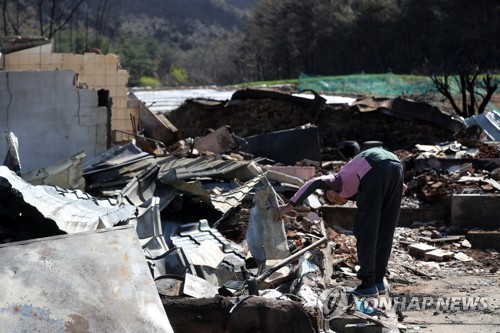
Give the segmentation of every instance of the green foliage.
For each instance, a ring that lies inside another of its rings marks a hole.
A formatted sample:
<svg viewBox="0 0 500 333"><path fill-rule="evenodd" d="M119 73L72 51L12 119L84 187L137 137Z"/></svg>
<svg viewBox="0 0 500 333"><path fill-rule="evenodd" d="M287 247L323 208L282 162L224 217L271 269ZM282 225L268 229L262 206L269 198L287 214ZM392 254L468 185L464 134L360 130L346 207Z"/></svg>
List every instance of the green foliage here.
<svg viewBox="0 0 500 333"><path fill-rule="evenodd" d="M120 0L86 0L61 30L53 36L56 52L73 52L97 47L103 52L113 52L120 56L122 65L130 74L130 86L139 85L141 77L156 77L162 85L175 84L198 85L293 79L304 73L311 75L341 75L359 73L456 74L473 63L481 72L495 73L500 67L500 38L500 6L497 0L251 0L151 0L147 2ZM16 2L6 1L5 16L0 18L3 35L22 35L35 34L40 31L37 2L30 0L20 0ZM58 5L66 4L69 8L80 1L63 0ZM51 13L46 12L43 20L45 30Z"/></svg>
<svg viewBox="0 0 500 333"><path fill-rule="evenodd" d="M184 85L188 83L188 75L184 69L178 67L172 66L170 70L170 74L172 79L172 85Z"/></svg>
<svg viewBox="0 0 500 333"><path fill-rule="evenodd" d="M139 80L139 87L146 87L157 88L161 85L160 84L159 80L153 77L141 77Z"/></svg>
<svg viewBox="0 0 500 333"><path fill-rule="evenodd" d="M129 71L129 86L136 86L140 85L140 77L155 77L156 75L159 64L160 47L158 42L153 39L144 40L133 37L121 37L118 42L113 43L110 47L110 52L116 53L120 58L122 67Z"/></svg>
<svg viewBox="0 0 500 333"><path fill-rule="evenodd" d="M260 0L246 28L243 67L253 79L262 80L297 77L301 72L313 75L338 75L356 73L413 73L424 74L440 70L457 73L464 63L474 62L483 71L500 69L500 60L497 56L500 42L497 37L500 33L500 6L496 0L469 1L465 0L313 0L305 2L300 0Z"/></svg>
<svg viewBox="0 0 500 333"><path fill-rule="evenodd" d="M88 38L88 35L82 34L76 31L68 30L64 30L57 33L54 37L54 51L58 53L63 53L82 52L89 49L98 49L103 53L107 53L110 47L111 42L109 38L105 37L97 38ZM90 34L95 36L96 32L91 29Z"/></svg>

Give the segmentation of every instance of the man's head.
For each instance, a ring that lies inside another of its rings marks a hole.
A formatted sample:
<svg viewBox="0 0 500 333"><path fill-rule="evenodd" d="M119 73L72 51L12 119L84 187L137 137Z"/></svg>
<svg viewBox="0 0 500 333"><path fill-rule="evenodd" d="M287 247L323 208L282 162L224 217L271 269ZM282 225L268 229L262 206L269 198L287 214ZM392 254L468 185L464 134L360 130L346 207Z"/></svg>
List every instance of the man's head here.
<svg viewBox="0 0 500 333"><path fill-rule="evenodd" d="M326 197L329 202L336 205L341 205L345 204L348 200L344 198L339 196L336 192L332 190L328 190L327 192L326 190Z"/></svg>

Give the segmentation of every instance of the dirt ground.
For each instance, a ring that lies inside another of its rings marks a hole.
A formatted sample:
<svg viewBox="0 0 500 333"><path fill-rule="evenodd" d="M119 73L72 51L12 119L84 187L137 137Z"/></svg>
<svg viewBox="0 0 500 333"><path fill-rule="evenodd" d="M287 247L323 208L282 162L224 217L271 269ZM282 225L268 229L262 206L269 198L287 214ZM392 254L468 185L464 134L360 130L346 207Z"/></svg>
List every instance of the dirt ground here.
<svg viewBox="0 0 500 333"><path fill-rule="evenodd" d="M407 327L406 332L453 332L468 333L479 332L496 333L500 332L500 275L498 271L500 264L500 255L473 248L463 251L473 260L464 262L453 259L447 262L441 262L438 269L430 269L420 260L412 260L396 250L392 265L405 279L405 283L392 282L390 295L400 323ZM405 261L411 266L427 274L423 276L401 269L401 264Z"/></svg>
<svg viewBox="0 0 500 333"><path fill-rule="evenodd" d="M421 332L468 333L481 332L496 333L500 332L500 275L496 274L477 274L453 276L449 276L428 280L420 279L411 285L394 284L391 295L401 301L406 296L407 301L406 306L398 315L403 316L403 323L407 328L407 332ZM438 298L451 298L449 307L437 305ZM421 303L412 305L410 300L414 297L422 299ZM450 305L454 301L454 306ZM468 302L469 306L463 301Z"/></svg>
<svg viewBox="0 0 500 333"><path fill-rule="evenodd" d="M497 251L472 248L465 248L459 244L443 243L435 245L439 248L462 253L467 257L466 261L455 258L438 262L411 254L403 241L406 237L415 239L425 231L409 228L398 228L396 232L395 243L389 264L389 275L390 293L386 296L379 296L376 300L376 305L390 315L395 315L399 324L399 331L411 333L421 332L468 333L479 332L500 333L500 256ZM337 276L337 280L340 284L348 286L355 286L358 282L351 272L348 277ZM349 247L354 240L347 236L336 239Z"/></svg>

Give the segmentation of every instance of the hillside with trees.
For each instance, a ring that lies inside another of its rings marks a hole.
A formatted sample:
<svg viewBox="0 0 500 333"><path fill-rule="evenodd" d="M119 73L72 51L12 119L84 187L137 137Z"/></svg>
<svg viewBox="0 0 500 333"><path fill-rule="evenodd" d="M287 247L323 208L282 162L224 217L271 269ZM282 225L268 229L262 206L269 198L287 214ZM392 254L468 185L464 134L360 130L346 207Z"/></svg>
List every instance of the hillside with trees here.
<svg viewBox="0 0 500 333"><path fill-rule="evenodd" d="M464 83L469 79L479 81L479 74L495 74L499 67L500 3L496 0L309 0L192 0L188 1L166 0L133 1L121 0L2 0L2 14L1 25L3 35L42 35L53 39L57 52L79 52L91 48L97 48L104 52L114 52L120 56L123 65L131 74L131 85L223 85L241 82L298 78L301 73L312 75L338 75L358 73L388 73L430 75L442 80L443 76L463 75Z"/></svg>

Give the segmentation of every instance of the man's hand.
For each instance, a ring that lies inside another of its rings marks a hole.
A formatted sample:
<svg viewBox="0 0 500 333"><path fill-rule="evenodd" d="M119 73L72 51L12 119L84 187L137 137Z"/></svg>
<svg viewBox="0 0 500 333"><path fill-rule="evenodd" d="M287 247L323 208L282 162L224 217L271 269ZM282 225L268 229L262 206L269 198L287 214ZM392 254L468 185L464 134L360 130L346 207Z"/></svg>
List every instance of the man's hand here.
<svg viewBox="0 0 500 333"><path fill-rule="evenodd" d="M336 192L332 190L328 190L327 192L326 190L326 197L329 202L335 205L344 205L348 200L344 198L339 196Z"/></svg>
<svg viewBox="0 0 500 333"><path fill-rule="evenodd" d="M293 209L293 205L289 202L288 204L279 206L275 209L274 216L274 221L277 222L278 222L283 215L289 212Z"/></svg>

